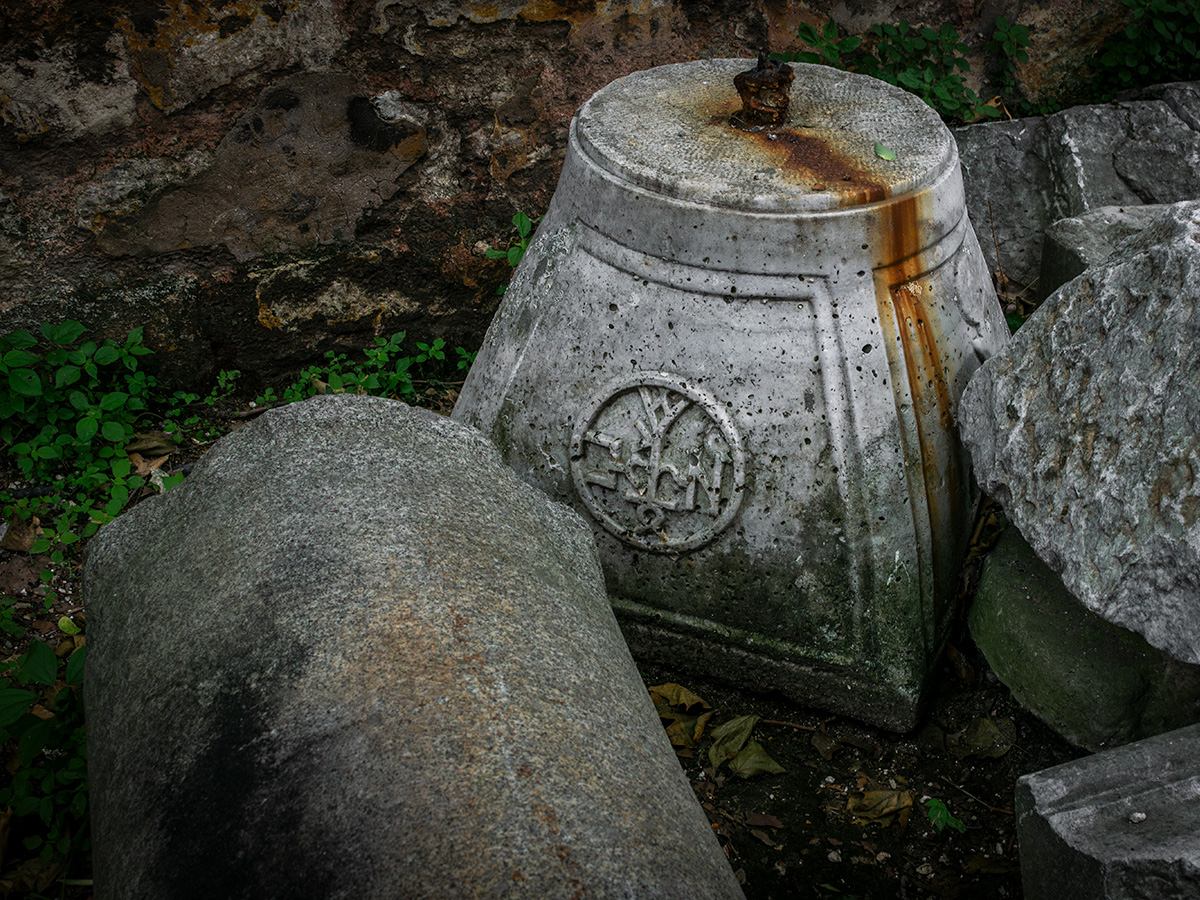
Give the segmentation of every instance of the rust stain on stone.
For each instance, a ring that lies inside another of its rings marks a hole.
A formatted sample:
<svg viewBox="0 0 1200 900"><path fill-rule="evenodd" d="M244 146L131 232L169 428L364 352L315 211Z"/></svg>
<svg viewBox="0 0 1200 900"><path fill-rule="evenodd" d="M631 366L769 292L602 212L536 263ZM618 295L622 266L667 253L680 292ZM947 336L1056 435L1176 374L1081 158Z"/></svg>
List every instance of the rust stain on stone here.
<svg viewBox="0 0 1200 900"><path fill-rule="evenodd" d="M952 550L936 538L942 531L945 515L956 507L967 482L958 459L946 450L958 440L952 410L951 382L942 355L945 336L935 300L922 278L930 267L924 253L929 241L922 224L921 205L927 194L920 193L902 198L882 208L879 243L883 250L883 264L877 276L876 300L885 334L894 333L888 348L894 383L898 364L895 344L897 340L912 403L923 485L933 542L931 562L935 581L935 617L942 615L943 592L937 588L946 578Z"/></svg>
<svg viewBox="0 0 1200 900"><path fill-rule="evenodd" d="M779 159L783 167L804 169L816 178L813 190L842 194L843 205L854 205L879 201L886 197L887 191L883 183L860 169L851 161L839 153L823 138L786 128L759 132L749 135Z"/></svg>
<svg viewBox="0 0 1200 900"><path fill-rule="evenodd" d="M853 206L881 201L888 196L888 186L840 152L818 132L784 127L763 128L757 131L746 131L730 125L730 117L734 111L731 106L706 119L705 126L725 128L757 148L760 156L772 161L776 167L805 175L811 182L808 188L814 192L837 194L842 207Z"/></svg>

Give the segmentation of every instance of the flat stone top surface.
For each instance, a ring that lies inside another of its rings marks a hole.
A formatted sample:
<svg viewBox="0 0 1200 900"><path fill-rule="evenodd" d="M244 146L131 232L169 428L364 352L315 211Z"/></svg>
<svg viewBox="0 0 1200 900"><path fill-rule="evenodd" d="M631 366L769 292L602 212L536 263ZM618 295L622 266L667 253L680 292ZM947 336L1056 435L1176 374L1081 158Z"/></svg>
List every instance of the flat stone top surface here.
<svg viewBox="0 0 1200 900"><path fill-rule="evenodd" d="M602 169L639 187L684 200L737 209L784 213L814 211L865 204L908 193L934 180L958 158L953 138L936 113L917 97L878 80L817 65L795 63L787 125L750 134L728 124L729 115L742 109L733 76L756 66L751 59L716 59L669 65L634 73L605 86L581 107L573 126L582 150ZM876 151L876 143L894 153L895 160L883 159Z"/></svg>

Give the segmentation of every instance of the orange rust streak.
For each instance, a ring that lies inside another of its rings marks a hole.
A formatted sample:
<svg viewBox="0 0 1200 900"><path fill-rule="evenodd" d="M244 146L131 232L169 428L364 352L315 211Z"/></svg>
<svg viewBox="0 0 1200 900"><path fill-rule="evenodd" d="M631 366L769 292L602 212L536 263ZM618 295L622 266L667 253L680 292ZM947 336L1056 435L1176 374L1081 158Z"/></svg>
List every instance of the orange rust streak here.
<svg viewBox="0 0 1200 900"><path fill-rule="evenodd" d="M943 598L938 586L945 579L945 567L953 562L948 556L952 548L943 547L937 537L941 531L943 511L952 507L965 483L954 457L939 460L937 430L954 432L949 380L941 357L941 342L944 338L931 301L920 278L928 267L922 253L925 243L919 217L918 196L913 195L885 207L883 220L887 297L877 296L878 305L888 304L895 329L901 343L908 384L912 399L930 528L933 537L932 562L934 581L935 616L940 618Z"/></svg>

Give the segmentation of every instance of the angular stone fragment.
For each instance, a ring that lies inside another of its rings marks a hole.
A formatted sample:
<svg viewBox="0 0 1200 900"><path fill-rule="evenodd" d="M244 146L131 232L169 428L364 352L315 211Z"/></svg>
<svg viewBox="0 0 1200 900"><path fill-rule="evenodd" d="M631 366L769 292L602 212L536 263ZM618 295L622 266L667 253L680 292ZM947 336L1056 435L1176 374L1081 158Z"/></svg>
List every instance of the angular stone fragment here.
<svg viewBox="0 0 1200 900"><path fill-rule="evenodd" d="M1200 796L1200 724L1023 776L1016 787L1016 810L1024 896L1029 900L1188 900L1200 896L1200 842L1197 838L1197 801Z"/></svg>
<svg viewBox="0 0 1200 900"><path fill-rule="evenodd" d="M992 271L1002 270L1010 280L1022 286L1032 284L1039 275L1043 232L1051 222L1101 207L1175 203L1200 197L1200 106L1196 85L1185 83L1146 92L1129 101L1076 107L1045 117L969 126L954 131L962 161L968 211L980 234L981 245Z"/></svg>
<svg viewBox="0 0 1200 900"><path fill-rule="evenodd" d="M1032 292L1040 300L1045 299L1059 287L1081 274L1090 266L1100 262L1111 253L1120 242L1140 232L1165 212L1165 206L1161 204L1138 206L1109 206L1096 208L1080 215L1058 220L1047 229L1042 248L1040 276Z"/></svg>
<svg viewBox="0 0 1200 900"><path fill-rule="evenodd" d="M997 499L1034 549L1084 605L1105 620L1139 634L1183 664L1200 664L1200 495L1196 482L1200 459L1200 201L1174 205L1163 218L1048 299L1015 336L1011 344L976 373L963 397L959 421L981 486Z"/></svg>
<svg viewBox="0 0 1200 900"><path fill-rule="evenodd" d="M481 436L444 418L385 399L328 395L268 413L210 449L185 484L134 509L101 531L89 547L86 573L90 654L86 682L97 898L328 897L378 898L537 897L741 897L741 892L679 767L608 606L589 529L576 515L516 480Z"/></svg>

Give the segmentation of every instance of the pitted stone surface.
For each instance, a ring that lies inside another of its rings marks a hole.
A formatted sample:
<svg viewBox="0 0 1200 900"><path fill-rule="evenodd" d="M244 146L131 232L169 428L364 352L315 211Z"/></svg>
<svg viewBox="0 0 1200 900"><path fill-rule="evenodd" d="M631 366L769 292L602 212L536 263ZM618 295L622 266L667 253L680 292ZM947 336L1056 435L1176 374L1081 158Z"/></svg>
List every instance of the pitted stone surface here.
<svg viewBox="0 0 1200 900"><path fill-rule="evenodd" d="M552 201L509 287L454 409L454 417L484 430L519 476L584 513L594 526L608 590L634 654L752 686L767 684L796 700L900 730L913 728L947 622L975 491L954 424L959 395L981 361L1005 343L1008 333L965 208L953 141L936 114L898 88L811 66L796 66L789 128L751 133L730 127L726 117L742 108L732 77L754 63L720 59L638 73L601 90L571 125L571 145ZM802 159L788 170L781 160L793 140L833 167L824 188L805 184L821 173ZM896 152L896 161L875 156L876 141Z"/></svg>
<svg viewBox="0 0 1200 900"><path fill-rule="evenodd" d="M607 603L591 533L578 516L516 480L478 433L441 417L387 400L339 394L269 412L209 450L186 483L141 505L102 530L89 546L86 574L90 648L86 681L97 898L321 897L326 898L574 897L740 898L740 890L664 734Z"/></svg>
<svg viewBox="0 0 1200 900"><path fill-rule="evenodd" d="M1138 634L1182 663L1200 663L1200 494L1196 482L1200 453L1200 201L1172 206L1164 217L1049 298L1015 335L1011 345L976 373L961 400L960 423L981 486L998 500L1040 557L1061 575L1067 588L1098 616Z"/></svg>
<svg viewBox="0 0 1200 900"><path fill-rule="evenodd" d="M734 76L754 66L754 60L720 59L658 67L621 78L596 93L578 113L579 143L597 165L623 180L676 198L736 208L780 212L812 211L858 204L912 191L935 180L958 157L954 141L935 113L919 99L874 79L817 65L794 64L789 123L778 132L746 133L730 126L727 118L742 107L733 83ZM875 151L877 141L895 154L895 160L884 160Z"/></svg>

